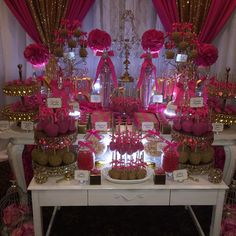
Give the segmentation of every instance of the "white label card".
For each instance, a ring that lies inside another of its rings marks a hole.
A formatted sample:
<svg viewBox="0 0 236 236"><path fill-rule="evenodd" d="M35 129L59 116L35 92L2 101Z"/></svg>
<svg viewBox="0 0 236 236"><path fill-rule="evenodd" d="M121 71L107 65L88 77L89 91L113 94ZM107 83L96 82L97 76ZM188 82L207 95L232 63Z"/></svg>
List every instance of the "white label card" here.
<svg viewBox="0 0 236 236"><path fill-rule="evenodd" d="M79 103L77 102L71 102L70 105L71 106L73 107L73 111L79 111Z"/></svg>
<svg viewBox="0 0 236 236"><path fill-rule="evenodd" d="M91 95L90 101L93 103L100 103L101 101L101 96L99 95Z"/></svg>
<svg viewBox="0 0 236 236"><path fill-rule="evenodd" d="M89 174L90 172L86 170L75 170L74 173L74 179L79 181L80 182L88 182L89 178Z"/></svg>
<svg viewBox="0 0 236 236"><path fill-rule="evenodd" d="M179 169L181 170L177 170L173 171L173 175L174 181L180 181L180 182L185 180L189 178L188 177L187 169Z"/></svg>
<svg viewBox="0 0 236 236"><path fill-rule="evenodd" d="M213 128L213 132L222 132L224 129L224 124L220 123L212 123Z"/></svg>
<svg viewBox="0 0 236 236"><path fill-rule="evenodd" d="M47 98L47 107L50 108L61 108L62 106L62 102L61 98Z"/></svg>
<svg viewBox="0 0 236 236"><path fill-rule="evenodd" d="M0 123L0 130L3 130L1 131L9 129L10 127L9 121L3 120L1 120Z"/></svg>
<svg viewBox="0 0 236 236"><path fill-rule="evenodd" d="M144 131L153 130L154 128L154 123L152 122L142 122L142 131Z"/></svg>
<svg viewBox="0 0 236 236"><path fill-rule="evenodd" d="M108 126L107 122L95 122L95 129L99 131L107 131L108 127Z"/></svg>
<svg viewBox="0 0 236 236"><path fill-rule="evenodd" d="M168 111L172 111L175 112L177 108L177 106L172 104L168 104L167 107Z"/></svg>
<svg viewBox="0 0 236 236"><path fill-rule="evenodd" d="M162 103L163 101L163 95L153 95L153 103Z"/></svg>
<svg viewBox="0 0 236 236"><path fill-rule="evenodd" d="M34 127L34 123L30 121L22 121L21 124L21 129L24 130L28 131L32 131Z"/></svg>
<svg viewBox="0 0 236 236"><path fill-rule="evenodd" d="M176 62L186 62L188 57L186 54L177 54L176 58Z"/></svg>
<svg viewBox="0 0 236 236"><path fill-rule="evenodd" d="M203 97L194 97L190 99L190 107L195 108L203 107Z"/></svg>

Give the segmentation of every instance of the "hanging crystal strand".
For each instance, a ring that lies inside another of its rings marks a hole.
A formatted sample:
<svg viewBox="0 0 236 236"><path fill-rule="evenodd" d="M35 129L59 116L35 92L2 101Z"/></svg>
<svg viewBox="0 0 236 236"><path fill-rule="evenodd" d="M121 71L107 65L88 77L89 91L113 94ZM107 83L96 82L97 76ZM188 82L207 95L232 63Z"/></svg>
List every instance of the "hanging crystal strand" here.
<svg viewBox="0 0 236 236"><path fill-rule="evenodd" d="M149 66L147 66L145 72L145 76L143 80L142 86L140 88L140 96L142 104L144 109L147 110L151 99L152 93L153 83L154 79L153 77L152 68Z"/></svg>
<svg viewBox="0 0 236 236"><path fill-rule="evenodd" d="M112 83L111 72L109 67L106 62L103 67L100 75L101 85L101 97L102 107L105 109L109 109L110 103L110 98L112 90Z"/></svg>

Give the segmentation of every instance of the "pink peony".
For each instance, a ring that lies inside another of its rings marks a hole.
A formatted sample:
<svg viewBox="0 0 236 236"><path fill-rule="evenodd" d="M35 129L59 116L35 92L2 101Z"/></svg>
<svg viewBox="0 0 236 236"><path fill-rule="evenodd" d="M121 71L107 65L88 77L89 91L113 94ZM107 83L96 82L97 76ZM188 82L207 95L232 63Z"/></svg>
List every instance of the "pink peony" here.
<svg viewBox="0 0 236 236"><path fill-rule="evenodd" d="M31 44L27 46L24 51L24 55L25 59L33 65L35 66L44 64L48 62L49 58L49 52L47 48L44 45L40 44Z"/></svg>
<svg viewBox="0 0 236 236"><path fill-rule="evenodd" d="M25 223L19 227L13 230L11 234L9 235L12 236L34 236L34 228L32 223L30 222L26 222L28 223Z"/></svg>
<svg viewBox="0 0 236 236"><path fill-rule="evenodd" d="M195 62L199 66L203 66L205 67L210 66L215 63L218 57L218 50L214 45L210 44L203 44L199 46L198 51L198 55Z"/></svg>
<svg viewBox="0 0 236 236"><path fill-rule="evenodd" d="M106 32L99 29L95 29L91 31L88 36L88 46L93 50L99 50L103 51L104 49L108 49L111 45L111 39L110 35Z"/></svg>
<svg viewBox="0 0 236 236"><path fill-rule="evenodd" d="M141 43L144 50L156 51L160 50L164 43L164 36L163 32L159 31L158 31L155 29L151 29L146 31L145 31L143 35L142 34L142 39Z"/></svg>

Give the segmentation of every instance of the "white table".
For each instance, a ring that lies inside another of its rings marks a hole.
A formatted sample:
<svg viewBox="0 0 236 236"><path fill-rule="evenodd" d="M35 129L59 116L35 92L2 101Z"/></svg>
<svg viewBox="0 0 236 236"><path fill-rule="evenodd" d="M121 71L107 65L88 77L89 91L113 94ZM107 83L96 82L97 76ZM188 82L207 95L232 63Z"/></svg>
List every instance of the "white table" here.
<svg viewBox="0 0 236 236"><path fill-rule="evenodd" d="M151 178L147 182L136 184L113 184L102 178L102 185L80 185L74 180L56 183L56 178L49 178L47 183L40 185L36 183L33 178L28 189L32 191L33 217L34 222L35 236L40 236L45 235L42 231L43 227L42 220L42 206L106 206L149 205L154 205L158 206L165 205L171 206L178 205L188 206L195 205L209 205L213 206L212 218L210 232L210 236L216 236L220 235L220 230L225 191L227 189L227 185L223 182L219 184L213 184L208 181L206 176L198 176L199 182L187 180L182 183L167 181L166 185L154 185ZM203 235L200 226L198 231Z"/></svg>
<svg viewBox="0 0 236 236"><path fill-rule="evenodd" d="M34 134L31 130L31 132L22 131L19 127L12 126L9 130L4 131L0 131L0 139L10 139L10 144L8 147L8 153L10 162L18 184L22 189L25 193L27 191L26 186L24 175L24 171L22 161L22 152L25 144L34 144ZM230 184L233 175L236 168L236 126L232 126L230 129L226 129L221 133L214 135L214 141L213 145L220 145L224 146L226 154L226 160L224 170L224 174L223 178L226 184ZM165 138L170 139L170 135L163 135ZM80 139L85 135L78 135L78 139Z"/></svg>

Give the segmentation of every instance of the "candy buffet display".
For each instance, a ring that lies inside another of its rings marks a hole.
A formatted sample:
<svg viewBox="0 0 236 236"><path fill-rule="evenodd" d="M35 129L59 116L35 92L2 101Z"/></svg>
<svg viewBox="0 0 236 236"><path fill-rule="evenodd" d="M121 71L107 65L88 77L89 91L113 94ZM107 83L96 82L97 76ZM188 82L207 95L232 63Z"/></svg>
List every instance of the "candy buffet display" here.
<svg viewBox="0 0 236 236"><path fill-rule="evenodd" d="M166 179L173 177L172 173L178 169L187 169L190 174L207 174L214 166L214 150L212 146L214 139L212 116L218 122L229 123L218 120L217 115L231 116L231 119L227 118L230 124L234 123L233 117L236 109L226 100L235 98L235 87L233 83L226 83L219 81L214 77L210 78L208 67L215 63L219 54L217 50L212 44L201 44L189 23L173 23L173 31L166 34L155 29L145 31L140 42L144 53L140 52L140 71L138 79L131 77L128 72L129 64L133 62L129 59L131 47L129 40L122 43L125 54L125 71L122 77L118 77L112 59L117 55L109 33L99 29L90 30L87 38L87 33L82 31L80 22L63 19L59 30L55 32L55 47L51 53L41 44L31 44L26 48L24 53L25 59L35 67L45 68L38 78L22 80L22 71L19 65L19 80L10 82L3 87L3 92L9 96L22 96L22 103L11 104L11 111L17 113L11 115L8 107L4 108L9 120L32 120L34 116L33 112L37 113L37 123L34 128L35 140L36 147L32 150L32 156L35 178L38 183L45 183L50 176L64 176L66 180L71 180L75 169L89 172L90 184L102 184L102 178L114 183L140 183L153 177L154 184L165 184ZM165 61L174 68L157 77L157 70L154 59L158 60L159 50L164 50ZM89 71L86 67L87 50L92 50L95 56L99 58L94 79L88 75ZM44 95L34 96L41 89L35 79L47 86ZM98 168L95 163L101 160L106 163ZM28 117L18 118L21 110ZM220 105L218 99L223 99ZM150 170L150 166L156 169Z"/></svg>

